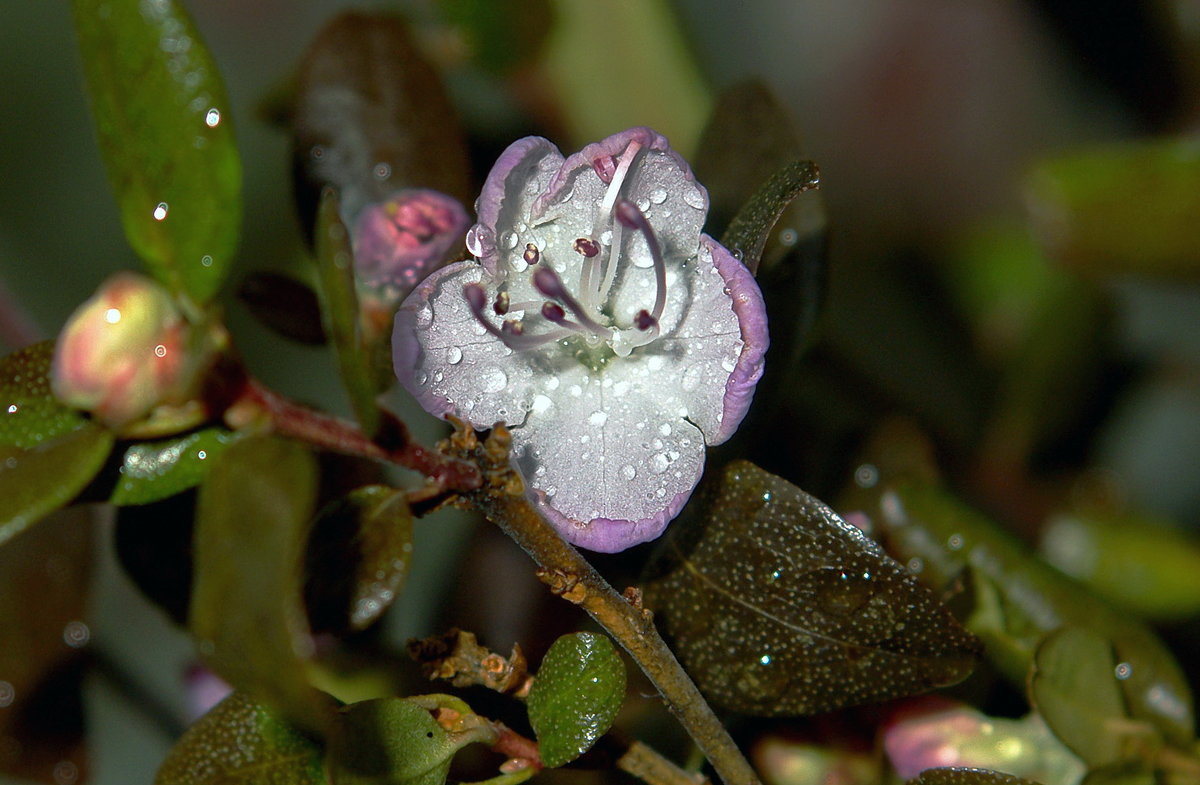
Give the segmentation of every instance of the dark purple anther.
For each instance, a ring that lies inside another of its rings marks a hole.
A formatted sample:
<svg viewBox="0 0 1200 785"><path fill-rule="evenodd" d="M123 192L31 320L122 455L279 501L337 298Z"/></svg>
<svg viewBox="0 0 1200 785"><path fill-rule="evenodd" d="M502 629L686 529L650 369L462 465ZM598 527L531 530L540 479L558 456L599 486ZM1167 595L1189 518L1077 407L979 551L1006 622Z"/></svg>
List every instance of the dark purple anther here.
<svg viewBox="0 0 1200 785"><path fill-rule="evenodd" d="M532 243L527 243L523 256L525 262L530 265L534 265L538 263L540 259L540 254L536 246Z"/></svg>
<svg viewBox="0 0 1200 785"><path fill-rule="evenodd" d="M498 315L504 315L509 311L510 305L510 294L506 291L502 291L498 293L493 305L494 312Z"/></svg>
<svg viewBox="0 0 1200 785"><path fill-rule="evenodd" d="M482 311L486 303L487 297L486 292L480 284L476 283L472 283L464 286L463 291L464 296L472 310L477 313Z"/></svg>
<svg viewBox="0 0 1200 785"><path fill-rule="evenodd" d="M557 299L562 297L565 293L561 280L557 274L552 270L545 267L540 267L534 272L533 279L534 286L545 296Z"/></svg>
<svg viewBox="0 0 1200 785"><path fill-rule="evenodd" d="M504 321L502 327L502 331L510 335L519 336L523 335L524 331L524 326L522 321L514 319L509 319Z"/></svg>
<svg viewBox="0 0 1200 785"><path fill-rule="evenodd" d="M647 310L643 309L634 316L634 323L637 329L644 331L651 329L657 325L657 321Z"/></svg>
<svg viewBox="0 0 1200 785"><path fill-rule="evenodd" d="M596 241L590 238L581 237L575 240L574 246L574 250L585 257L592 258L598 255L600 251L600 246Z"/></svg>
<svg viewBox="0 0 1200 785"><path fill-rule="evenodd" d="M565 319L565 311L562 307L555 303L547 302L541 306L541 313L544 318L554 323L562 323Z"/></svg>

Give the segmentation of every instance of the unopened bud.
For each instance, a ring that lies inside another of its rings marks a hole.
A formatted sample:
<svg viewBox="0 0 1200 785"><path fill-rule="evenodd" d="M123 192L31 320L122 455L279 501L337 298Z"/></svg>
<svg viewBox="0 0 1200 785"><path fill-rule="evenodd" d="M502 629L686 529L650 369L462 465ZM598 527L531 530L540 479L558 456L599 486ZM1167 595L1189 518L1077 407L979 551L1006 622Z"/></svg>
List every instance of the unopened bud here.
<svg viewBox="0 0 1200 785"><path fill-rule="evenodd" d="M352 234L355 270L360 283L367 288L389 290L397 302L447 259L452 249L461 246L469 219L462 205L451 197L431 189L404 189L395 193L385 201L368 205L357 216Z"/></svg>
<svg viewBox="0 0 1200 785"><path fill-rule="evenodd" d="M152 280L136 273L124 272L109 278L96 293L73 313L57 339L52 371L52 384L55 395L67 405L92 412L96 418L110 427L119 428L142 418L162 403L182 403L191 391L202 357L191 327L168 292Z"/></svg>

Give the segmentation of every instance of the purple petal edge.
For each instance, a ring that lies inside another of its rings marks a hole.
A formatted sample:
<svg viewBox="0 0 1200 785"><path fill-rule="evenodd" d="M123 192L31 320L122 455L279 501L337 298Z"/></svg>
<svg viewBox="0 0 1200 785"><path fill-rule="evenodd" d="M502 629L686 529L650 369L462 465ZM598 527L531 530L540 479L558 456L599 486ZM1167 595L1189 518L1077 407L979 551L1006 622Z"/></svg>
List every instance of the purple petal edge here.
<svg viewBox="0 0 1200 785"><path fill-rule="evenodd" d="M535 154L554 155L562 160L562 154L558 147L544 137L528 136L513 142L502 152L487 177L476 202L477 222L471 231L476 233L482 249L479 259L489 274L495 274L499 259L495 239L504 200L508 192L508 180L513 171Z"/></svg>
<svg viewBox="0 0 1200 785"><path fill-rule="evenodd" d="M765 354L770 342L765 304L760 289L749 270L715 239L703 233L700 240L710 251L716 270L724 280L733 299L733 309L738 319L743 346L735 367L726 384L721 424L716 433L709 438L707 443L712 446L723 443L735 432L745 416L752 402L755 388L763 373Z"/></svg>
<svg viewBox="0 0 1200 785"><path fill-rule="evenodd" d="M650 518L634 521L597 518L580 527L579 522L565 516L551 507L542 491L534 489L532 494L539 511L562 537L573 545L597 552L615 553L657 538L664 532L666 527L679 513L690 497L699 479L697 475L690 491L677 494L661 512Z"/></svg>

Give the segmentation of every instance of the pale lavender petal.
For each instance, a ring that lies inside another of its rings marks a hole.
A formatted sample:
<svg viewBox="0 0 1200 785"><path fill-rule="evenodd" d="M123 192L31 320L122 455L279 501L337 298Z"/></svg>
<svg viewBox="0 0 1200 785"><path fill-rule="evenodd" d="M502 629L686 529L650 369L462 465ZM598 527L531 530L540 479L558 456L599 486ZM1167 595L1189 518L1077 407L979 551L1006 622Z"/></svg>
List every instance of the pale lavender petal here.
<svg viewBox="0 0 1200 785"><path fill-rule="evenodd" d="M709 249L717 270L726 283L739 324L743 345L736 364L725 385L724 410L720 425L716 432L710 435L709 444L716 445L724 442L734 433L746 414L752 402L756 385L763 374L766 352L769 346L769 334L766 309L761 291L754 278L744 264L708 235L701 235L701 244Z"/></svg>
<svg viewBox="0 0 1200 785"><path fill-rule="evenodd" d="M543 190L563 160L561 153L555 145L542 137L530 136L518 140L505 149L488 175L476 204L478 223L468 232L468 248L480 261L490 274L496 274L501 254L497 244L504 232L514 230L520 216L528 212L529 203Z"/></svg>
<svg viewBox="0 0 1200 785"><path fill-rule="evenodd" d="M604 553L615 553L659 537L668 525L679 513L690 497L693 489L675 495L665 507L651 518L634 521L599 518L586 522L575 521L564 516L547 503L544 492L534 489L533 496L542 514L567 541L577 546Z"/></svg>

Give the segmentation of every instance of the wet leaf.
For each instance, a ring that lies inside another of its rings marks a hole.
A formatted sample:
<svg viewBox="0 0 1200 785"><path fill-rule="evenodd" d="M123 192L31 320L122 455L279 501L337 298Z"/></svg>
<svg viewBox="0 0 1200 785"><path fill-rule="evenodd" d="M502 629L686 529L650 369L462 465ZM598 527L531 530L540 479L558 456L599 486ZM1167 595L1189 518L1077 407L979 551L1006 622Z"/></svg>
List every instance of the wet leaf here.
<svg viewBox="0 0 1200 785"><path fill-rule="evenodd" d="M548 767L562 766L585 752L609 729L624 699L626 682L625 668L610 640L604 635L589 633L575 633L560 637L552 645L541 664L527 701L530 722L536 735L542 761Z"/></svg>
<svg viewBox="0 0 1200 785"><path fill-rule="evenodd" d="M149 442L134 443L125 449L120 468L121 476L110 498L111 503L119 505L140 505L158 501L193 487L201 482L216 456L240 437L238 433L215 427L194 432L185 436Z"/></svg>
<svg viewBox="0 0 1200 785"><path fill-rule="evenodd" d="M927 769L915 778L908 780L906 785L1038 785L1032 781L1004 773L985 769L944 767Z"/></svg>
<svg viewBox="0 0 1200 785"><path fill-rule="evenodd" d="M352 254L349 235L339 216L339 199L335 190L329 189L323 193L318 213L316 233L316 261L324 331L333 343L343 382L349 396L351 405L364 431L374 434L380 423L379 408L374 396L383 390L372 372L370 349L362 344Z"/></svg>
<svg viewBox="0 0 1200 785"><path fill-rule="evenodd" d="M80 427L28 449L0 446L0 545L4 543L46 515L71 501L88 485L101 469L112 448L113 438L112 433L86 420Z"/></svg>
<svg viewBox="0 0 1200 785"><path fill-rule="evenodd" d="M787 164L773 174L740 209L722 235L721 244L741 254L740 258L752 272L756 272L768 239L778 220L796 197L805 192L819 187L820 177L817 167L810 161L795 160Z"/></svg>
<svg viewBox="0 0 1200 785"><path fill-rule="evenodd" d="M1193 705L1190 689L1175 659L1150 630L1128 613L1120 613L1075 582L1032 556L994 523L930 481L884 478L871 489L876 501L868 510L893 554L918 566L926 583L939 589L966 575L975 594L975 607L966 625L986 642L988 658L1014 683L1024 684L1037 645L1046 634L1066 625L1087 629L1112 642L1119 663L1127 663L1133 672L1120 685L1133 717L1151 722L1175 742L1188 743L1193 737Z"/></svg>
<svg viewBox="0 0 1200 785"><path fill-rule="evenodd" d="M1062 627L1044 638L1036 650L1029 680L1029 690L1032 703L1054 733L1090 766L1110 764L1122 760L1130 751L1121 743L1127 738L1130 726L1118 682L1113 647L1107 640L1084 628Z"/></svg>
<svg viewBox="0 0 1200 785"><path fill-rule="evenodd" d="M527 64L538 56L554 21L553 7L548 0L530 0L517 4L499 4L486 0L439 0L438 5L445 19L456 27L473 60L482 68L495 73L507 72L522 64Z"/></svg>
<svg viewBox="0 0 1200 785"><path fill-rule="evenodd" d="M409 700L396 698L386 698L353 704L342 710L337 746L332 759L333 779L340 785L441 785L445 782L453 755L465 743L447 732L434 719L429 710Z"/></svg>
<svg viewBox="0 0 1200 785"><path fill-rule="evenodd" d="M1039 240L1051 257L1073 268L1104 274L1136 274L1197 280L1200 276L1200 234L1194 230L1200 218L1200 149L1191 138L1134 142L1082 151L1039 164L1031 173L1028 185L1031 220Z"/></svg>
<svg viewBox="0 0 1200 785"><path fill-rule="evenodd" d="M322 510L314 527L307 554L307 597L313 629L364 630L380 617L396 597L408 573L412 550L412 519L405 493L384 485L373 485L359 488Z"/></svg>
<svg viewBox="0 0 1200 785"><path fill-rule="evenodd" d="M255 700L263 702L306 731L319 733L328 726L332 702L308 684L304 665L314 650L303 611L303 560L315 498L316 470L313 454L296 443L267 437L249 437L229 446L214 463L200 488L194 543L194 580L188 621L202 656L213 671Z"/></svg>
<svg viewBox="0 0 1200 785"><path fill-rule="evenodd" d="M235 692L207 713L180 737L161 766L154 781L155 785L225 785L229 783L269 783L273 785L326 785L320 748L262 706L255 703L243 693Z"/></svg>
<svg viewBox="0 0 1200 785"><path fill-rule="evenodd" d="M809 714L926 691L967 677L979 656L979 644L917 580L884 554L878 546L820 502L789 483L746 462L731 463L700 504L690 505L703 516L676 526L652 567L646 597L684 664L704 692L718 705L741 712L773 716Z"/></svg>
<svg viewBox="0 0 1200 785"><path fill-rule="evenodd" d="M256 272L246 276L239 287L237 294L253 316L263 325L283 336L304 344L321 346L327 340L321 322L321 313L316 293L305 284L289 276L267 272Z"/></svg>
<svg viewBox="0 0 1200 785"><path fill-rule="evenodd" d="M1177 525L1136 510L1081 511L1054 516L1043 530L1038 551L1048 562L1119 606L1130 609L1140 616L1158 620L1179 620L1200 615L1200 571L1195 570L1200 561L1200 542Z"/></svg>
<svg viewBox="0 0 1200 785"><path fill-rule="evenodd" d="M193 582L193 546L197 493L191 490L149 504L122 507L117 510L114 543L117 557L126 574L146 597L164 611L177 625L186 626Z"/></svg>
<svg viewBox="0 0 1200 785"><path fill-rule="evenodd" d="M302 219L311 227L322 189L332 186L341 194L342 217L348 224L365 204L381 201L397 189L408 187L433 188L467 203L471 198L466 144L455 113L437 72L423 57L402 20L394 15L345 11L324 26L303 56L298 75L295 107L292 117L294 128L293 151Z"/></svg>
<svg viewBox="0 0 1200 785"><path fill-rule="evenodd" d="M44 341L29 346L0 359L0 445L24 448L31 448L56 437L75 430L87 422L80 413L61 404L52 395L50 383L50 372L54 349L53 341Z"/></svg>
<svg viewBox="0 0 1200 785"><path fill-rule="evenodd" d="M0 684L0 780L9 781L9 777L54 784L64 772L74 770L81 780L88 776L80 688L83 673L81 656L88 634L84 620L92 574L93 523L88 509L77 507L54 514L35 529L0 548Z"/></svg>
<svg viewBox="0 0 1200 785"><path fill-rule="evenodd" d="M216 65L178 0L72 0L85 77L101 148L129 242L156 278L170 288L198 300L208 300L219 288L231 263L237 243L241 216L241 167L230 122L230 107Z"/></svg>

